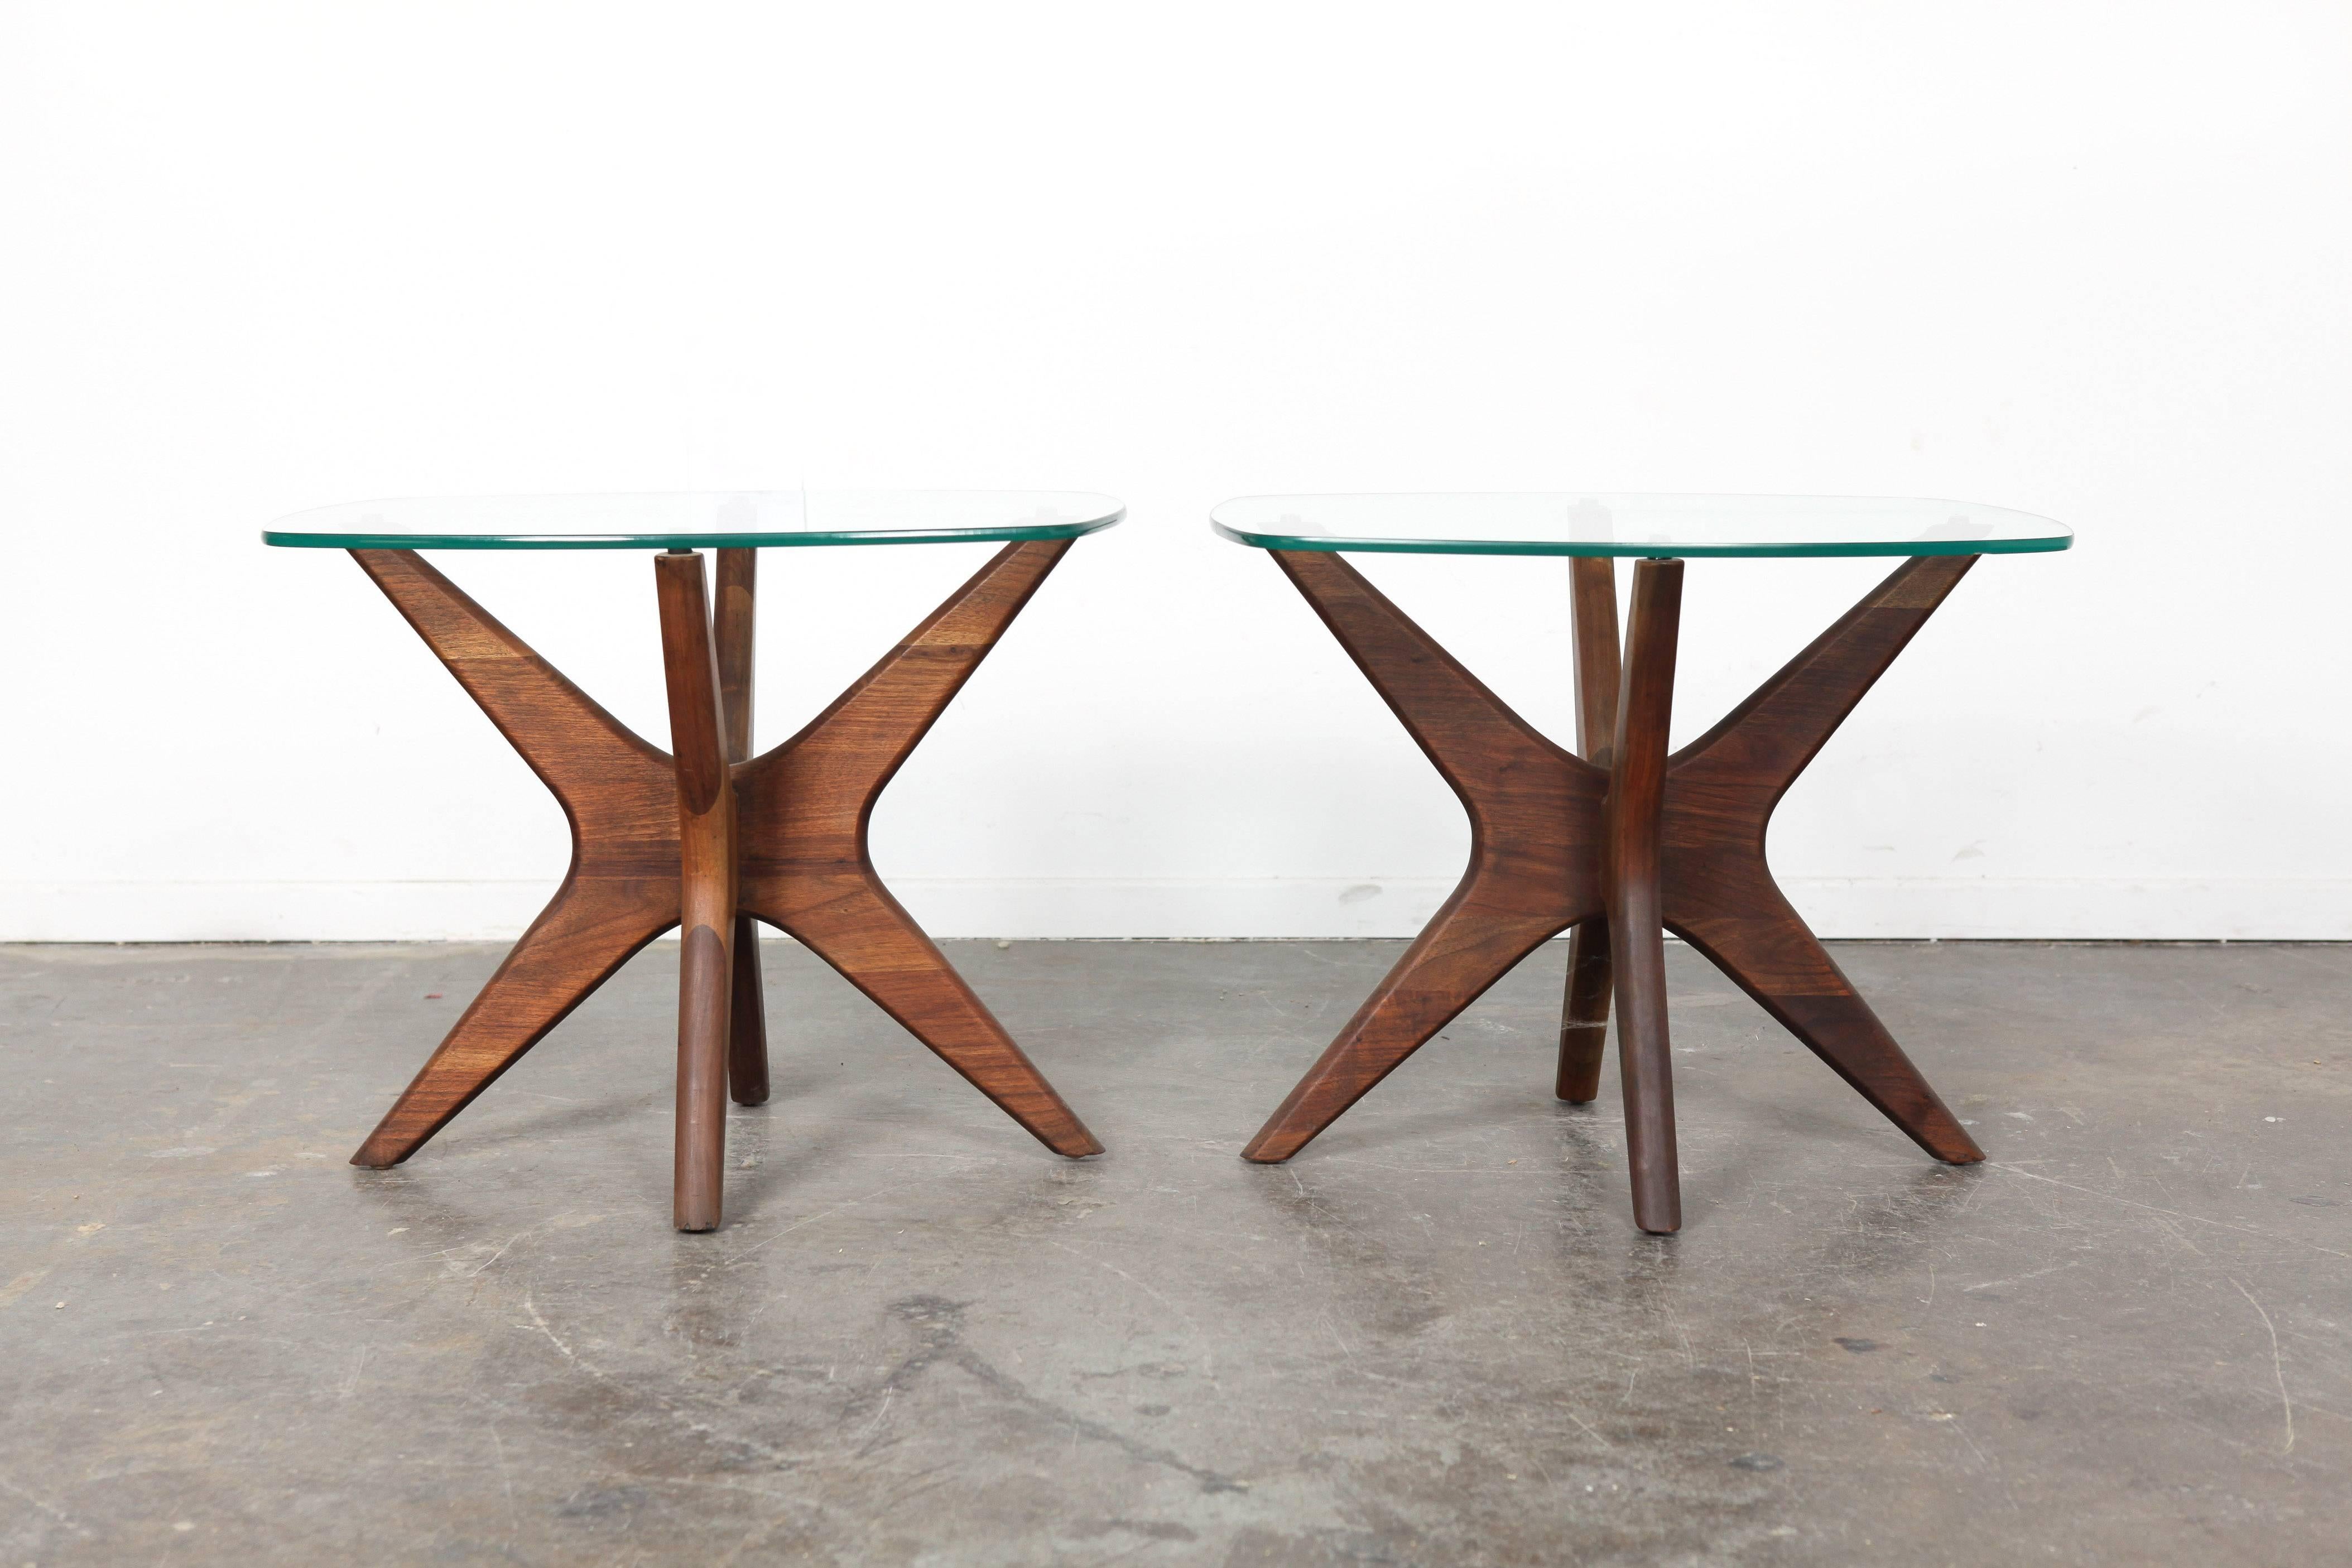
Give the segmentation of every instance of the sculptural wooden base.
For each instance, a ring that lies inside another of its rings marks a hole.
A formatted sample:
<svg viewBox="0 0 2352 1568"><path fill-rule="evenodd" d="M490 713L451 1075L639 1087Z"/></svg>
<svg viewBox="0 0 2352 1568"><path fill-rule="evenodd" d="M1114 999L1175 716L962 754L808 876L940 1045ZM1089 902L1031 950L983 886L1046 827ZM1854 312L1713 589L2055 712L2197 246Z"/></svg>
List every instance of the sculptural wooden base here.
<svg viewBox="0 0 2352 1568"><path fill-rule="evenodd" d="M1931 1155L1958 1164L1984 1157L1780 892L1765 862L1766 826L1781 795L1977 557L1912 557L1707 733L1671 757L1666 751L1683 565L1678 560L1637 562L1621 672L1612 568L1606 560L1574 563L1580 758L1541 736L1333 552L1271 552L1462 799L1473 824L1471 866L1455 892L1244 1152L1254 1162L1282 1162L1301 1148L1540 943L1574 926L1557 1083L1559 1098L1582 1102L1597 1094L1604 1026L1614 991L1635 1222L1646 1232L1669 1233L1680 1227L1662 937L1670 931L1696 947Z"/></svg>
<svg viewBox="0 0 2352 1568"><path fill-rule="evenodd" d="M757 1105L770 1091L754 920L779 927L816 952L1048 1147L1074 1158L1102 1148L878 879L866 852L866 821L882 788L1067 549L1068 540L1011 543L858 681L793 738L755 759L749 756L755 551L719 550L718 603L709 604L701 555L681 551L655 558L674 749L667 754L627 730L414 552L362 549L351 552L562 805L572 833L572 863L559 890L352 1160L379 1168L406 1160L646 942L681 924L675 1224L682 1230L712 1230L720 1221L726 1097Z"/></svg>

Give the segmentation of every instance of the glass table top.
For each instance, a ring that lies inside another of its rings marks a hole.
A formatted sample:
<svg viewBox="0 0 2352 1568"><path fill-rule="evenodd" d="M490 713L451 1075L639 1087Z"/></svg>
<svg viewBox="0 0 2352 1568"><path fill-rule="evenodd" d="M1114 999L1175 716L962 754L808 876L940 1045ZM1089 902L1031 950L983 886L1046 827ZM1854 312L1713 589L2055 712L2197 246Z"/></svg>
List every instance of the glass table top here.
<svg viewBox="0 0 2352 1568"><path fill-rule="evenodd" d="M1250 496L1227 500L1211 512L1216 531L1241 543L1277 550L1652 557L1773 557L2007 553L2065 550L2074 542L2072 529L2039 516L1968 502L1899 498L1489 492Z"/></svg>
<svg viewBox="0 0 2352 1568"><path fill-rule="evenodd" d="M1110 526L1124 518L1123 503L1111 497L1087 492L954 490L814 492L770 491L395 499L351 503L295 513L268 524L261 535L266 544L293 547L397 549L583 549L763 547L1070 539Z"/></svg>

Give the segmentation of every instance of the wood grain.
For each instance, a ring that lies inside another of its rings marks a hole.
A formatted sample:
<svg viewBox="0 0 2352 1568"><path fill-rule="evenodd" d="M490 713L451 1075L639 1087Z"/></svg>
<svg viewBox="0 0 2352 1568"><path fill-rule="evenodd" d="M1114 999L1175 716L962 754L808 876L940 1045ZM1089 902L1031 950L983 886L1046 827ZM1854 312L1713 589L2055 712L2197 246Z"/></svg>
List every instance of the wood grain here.
<svg viewBox="0 0 2352 1568"><path fill-rule="evenodd" d="M746 548L717 549L717 587L712 614L712 635L726 758L731 764L746 761L751 754L754 690L758 550Z"/></svg>
<svg viewBox="0 0 2352 1568"><path fill-rule="evenodd" d="M728 763L741 763L752 755L757 549L717 550L717 595L713 615L713 630ZM733 982L730 1010L729 1082L733 1100L747 1106L764 1104L771 1093L764 992L756 920L739 911L734 922L730 955Z"/></svg>
<svg viewBox="0 0 2352 1568"><path fill-rule="evenodd" d="M1075 1158L1098 1152L1102 1147L883 885L867 853L867 830L875 801L908 754L1068 549L1069 540L1011 543L802 731L737 771L743 828L741 908L804 942L1048 1147Z"/></svg>
<svg viewBox="0 0 2352 1568"><path fill-rule="evenodd" d="M1636 1224L1651 1234L1671 1234L1681 1225L1664 946L1661 836L1683 574L1681 561L1645 559L1636 563L1605 817L1608 837L1606 877L1610 948L1614 967L1625 1134Z"/></svg>
<svg viewBox="0 0 2352 1568"><path fill-rule="evenodd" d="M1463 801L1474 828L1471 864L1456 891L1244 1152L1253 1161L1282 1161L1296 1152L1549 934L1613 925L1608 947L1582 949L1613 970L1638 1224L1664 1233L1679 1224L1661 928L1687 939L1930 1154L1953 1163L1983 1156L1797 916L1773 881L1763 853L1770 813L1785 791L1976 558L1913 558L1699 741L1665 756L1682 567L1677 561L1637 565L1629 653L1616 668L1613 591L1603 616L1598 571L1578 575L1580 746L1608 768L1569 755L1536 732L1336 553L1269 551ZM1580 992L1572 970L1557 1091L1570 1100L1597 1093L1598 1040L1570 1042L1570 1024L1609 1005ZM1612 705L1597 689L1601 671L1616 669L1620 692ZM1605 754L1595 732L1604 713L1618 731Z"/></svg>
<svg viewBox="0 0 2352 1568"><path fill-rule="evenodd" d="M735 807L704 561L696 552L673 552L656 556L655 563L679 820L681 948L678 1000L674 1200L675 1226L688 1233L716 1229L721 1220L737 871Z"/></svg>
<svg viewBox="0 0 2352 1568"><path fill-rule="evenodd" d="M1969 1163L1984 1156L1780 893L1764 853L1770 816L1790 786L1978 558L1970 555L1907 559L1857 605L1711 730L1675 755L1667 781L1664 837L1665 925L1706 955L1925 1150L1947 1163Z"/></svg>
<svg viewBox="0 0 2352 1568"><path fill-rule="evenodd" d="M745 997L758 999L755 949L733 944L755 913L794 932L1048 1145L1071 1156L1099 1152L1098 1144L877 879L866 852L866 824L879 791L1069 545L1064 541L1010 545L818 719L784 745L749 762L754 582L750 552L720 551L719 599L713 607L699 557L688 552L656 558L676 759L633 734L412 551L351 552L554 795L572 832L572 862L559 890L353 1160L381 1167L405 1160L646 942L685 918L680 975L677 1224L691 1230L719 1223L726 1089L750 1104L766 1094L764 1032L735 1022Z"/></svg>
<svg viewBox="0 0 2352 1568"><path fill-rule="evenodd" d="M354 1164L384 1168L407 1159L637 951L677 922L679 899L676 785L668 757L630 731L413 551L354 550L351 553L555 796L571 828L572 860L557 892L352 1159Z"/></svg>
<svg viewBox="0 0 2352 1568"><path fill-rule="evenodd" d="M1622 672L1613 560L1581 556L1571 560L1571 612L1575 665L1575 715L1578 754L1605 771L1612 765ZM1609 927L1605 918L1581 921L1571 932L1555 1087L1556 1097L1572 1103L1588 1103L1598 1096L1612 987Z"/></svg>
<svg viewBox="0 0 2352 1568"><path fill-rule="evenodd" d="M1570 923L1603 911L1599 858L1604 773L1555 746L1516 714L1336 552L1270 552L1460 797L1471 821L1472 856L1465 878L1431 922L1244 1151L1245 1159L1271 1163L1289 1158L1539 944Z"/></svg>

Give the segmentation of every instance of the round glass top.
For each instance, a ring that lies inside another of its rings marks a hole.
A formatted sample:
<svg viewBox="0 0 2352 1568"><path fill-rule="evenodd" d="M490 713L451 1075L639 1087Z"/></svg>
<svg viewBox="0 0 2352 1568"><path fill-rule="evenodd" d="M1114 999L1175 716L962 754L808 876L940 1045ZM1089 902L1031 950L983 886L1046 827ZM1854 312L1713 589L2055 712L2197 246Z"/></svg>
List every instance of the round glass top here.
<svg viewBox="0 0 2352 1568"><path fill-rule="evenodd" d="M267 545L354 549L581 549L767 547L1070 539L1108 527L1124 518L1123 504L1112 497L1087 492L950 490L807 492L776 491L399 499L351 503L292 514L269 524L261 536Z"/></svg>
<svg viewBox="0 0 2352 1568"><path fill-rule="evenodd" d="M2031 514L1962 502L1893 498L1489 492L1401 494L1251 496L1225 501L1211 513L1215 531L1241 543L1276 550L1655 557L1772 557L2007 553L2065 550L2074 542L2071 528Z"/></svg>

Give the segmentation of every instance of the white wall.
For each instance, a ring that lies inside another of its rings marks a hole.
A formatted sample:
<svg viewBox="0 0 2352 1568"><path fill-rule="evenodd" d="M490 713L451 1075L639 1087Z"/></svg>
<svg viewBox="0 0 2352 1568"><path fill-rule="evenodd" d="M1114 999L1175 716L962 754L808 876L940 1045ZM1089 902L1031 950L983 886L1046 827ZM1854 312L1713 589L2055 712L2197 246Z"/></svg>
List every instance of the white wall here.
<svg viewBox="0 0 2352 1568"><path fill-rule="evenodd" d="M943 934L1396 934L1412 930L1459 870L1467 829L1443 786L1269 563L1206 531L1214 500L1263 490L1543 488L1923 494L2019 507L2074 523L2078 551L1980 565L1788 801L1773 848L1794 897L1831 934L2352 938L2347 272L2350 11L2339 5L10 5L0 9L0 519L5 550L0 937L71 939L469 936L519 930L562 869L562 819L519 763L347 559L259 547L265 520L309 505L392 494L819 486L1100 487L1129 500L1131 521L1077 548L884 800L875 832L882 868ZM985 553L960 547L770 553L760 730L781 737L923 613ZM443 556L451 573L633 724L665 741L649 566L635 554ZM1365 569L1555 735L1569 730L1566 563L1372 557ZM1883 563L1696 563L1689 574L1677 731L1693 735L1858 595Z"/></svg>

